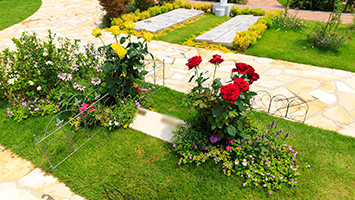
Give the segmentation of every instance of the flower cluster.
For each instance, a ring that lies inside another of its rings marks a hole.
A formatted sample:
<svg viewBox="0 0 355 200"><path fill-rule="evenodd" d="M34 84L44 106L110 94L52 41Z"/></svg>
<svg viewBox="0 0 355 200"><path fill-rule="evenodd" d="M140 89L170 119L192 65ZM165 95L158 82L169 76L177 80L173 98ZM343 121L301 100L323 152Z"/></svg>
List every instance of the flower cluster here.
<svg viewBox="0 0 355 200"><path fill-rule="evenodd" d="M59 75L58 73L58 78L59 78L64 81L68 81L72 80L73 77L72 74L68 73L60 73Z"/></svg>

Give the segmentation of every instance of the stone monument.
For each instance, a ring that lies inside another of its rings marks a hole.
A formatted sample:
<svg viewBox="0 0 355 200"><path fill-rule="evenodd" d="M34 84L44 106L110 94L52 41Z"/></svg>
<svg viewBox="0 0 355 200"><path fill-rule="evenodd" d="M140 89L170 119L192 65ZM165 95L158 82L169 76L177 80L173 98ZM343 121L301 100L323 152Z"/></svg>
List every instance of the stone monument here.
<svg viewBox="0 0 355 200"><path fill-rule="evenodd" d="M220 0L220 3L215 3L213 6L213 13L217 16L225 16L229 17L230 16L230 12L233 6L233 4L228 4L227 1L229 0Z"/></svg>

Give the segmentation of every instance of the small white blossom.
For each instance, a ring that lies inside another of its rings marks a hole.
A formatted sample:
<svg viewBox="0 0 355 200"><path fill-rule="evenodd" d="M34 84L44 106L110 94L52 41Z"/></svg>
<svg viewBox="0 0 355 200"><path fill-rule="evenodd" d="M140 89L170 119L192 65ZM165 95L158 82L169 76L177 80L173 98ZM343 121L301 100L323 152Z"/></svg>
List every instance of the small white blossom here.
<svg viewBox="0 0 355 200"><path fill-rule="evenodd" d="M53 62L52 61L48 61L44 64L49 65L53 65Z"/></svg>
<svg viewBox="0 0 355 200"><path fill-rule="evenodd" d="M34 85L34 82L30 80L29 82L28 80L29 85L32 86Z"/></svg>
<svg viewBox="0 0 355 200"><path fill-rule="evenodd" d="M9 78L8 83L13 85L15 80L14 79L14 78L11 79L10 80Z"/></svg>
<svg viewBox="0 0 355 200"><path fill-rule="evenodd" d="M41 90L41 86L38 86L37 89L39 92Z"/></svg>

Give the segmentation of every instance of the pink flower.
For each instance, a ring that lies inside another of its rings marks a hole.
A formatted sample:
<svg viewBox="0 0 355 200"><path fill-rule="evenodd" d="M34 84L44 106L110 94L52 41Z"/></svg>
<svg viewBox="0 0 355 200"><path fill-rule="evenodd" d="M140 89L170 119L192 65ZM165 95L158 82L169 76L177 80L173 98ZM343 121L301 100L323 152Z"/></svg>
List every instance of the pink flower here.
<svg viewBox="0 0 355 200"><path fill-rule="evenodd" d="M89 110L90 113L94 112L96 110L92 108L92 109Z"/></svg>
<svg viewBox="0 0 355 200"><path fill-rule="evenodd" d="M139 87L137 87L139 94L141 92L141 88Z"/></svg>
<svg viewBox="0 0 355 200"><path fill-rule="evenodd" d="M238 148L242 148L242 146L240 145L238 145Z"/></svg>
<svg viewBox="0 0 355 200"><path fill-rule="evenodd" d="M87 114L85 112L83 115L84 119L85 118Z"/></svg>
<svg viewBox="0 0 355 200"><path fill-rule="evenodd" d="M230 140L229 143L232 144L233 144L233 140Z"/></svg>
<svg viewBox="0 0 355 200"><path fill-rule="evenodd" d="M232 149L230 148L232 147L228 146L227 145L226 150L230 151Z"/></svg>
<svg viewBox="0 0 355 200"><path fill-rule="evenodd" d="M89 104L83 103L81 106L80 110L81 112L85 110L86 109L88 109L86 108L90 105Z"/></svg>

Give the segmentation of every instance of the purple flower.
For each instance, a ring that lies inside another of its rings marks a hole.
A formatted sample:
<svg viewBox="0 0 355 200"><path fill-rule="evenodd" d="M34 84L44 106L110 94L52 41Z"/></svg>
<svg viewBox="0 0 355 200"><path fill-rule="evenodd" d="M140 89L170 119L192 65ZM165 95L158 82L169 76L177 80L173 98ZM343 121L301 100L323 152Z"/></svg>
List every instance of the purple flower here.
<svg viewBox="0 0 355 200"><path fill-rule="evenodd" d="M242 183L243 187L246 187L246 184L248 183Z"/></svg>
<svg viewBox="0 0 355 200"><path fill-rule="evenodd" d="M193 157L191 153L189 156L189 160L190 158L192 161Z"/></svg>
<svg viewBox="0 0 355 200"><path fill-rule="evenodd" d="M263 187L266 187L266 184L263 184Z"/></svg>
<svg viewBox="0 0 355 200"><path fill-rule="evenodd" d="M27 103L23 101L22 104L23 107L26 107L27 105Z"/></svg>
<svg viewBox="0 0 355 200"><path fill-rule="evenodd" d="M282 180L284 178L282 176L278 179Z"/></svg>
<svg viewBox="0 0 355 200"><path fill-rule="evenodd" d="M7 112L6 113L7 117L10 117L12 113L9 108L7 108Z"/></svg>
<svg viewBox="0 0 355 200"><path fill-rule="evenodd" d="M185 153L184 152L180 155L184 157L185 157Z"/></svg>
<svg viewBox="0 0 355 200"><path fill-rule="evenodd" d="M266 175L269 176L271 174L267 172Z"/></svg>
<svg viewBox="0 0 355 200"><path fill-rule="evenodd" d="M269 179L265 178L265 182L269 181L267 180Z"/></svg>
<svg viewBox="0 0 355 200"><path fill-rule="evenodd" d="M271 124L271 126L272 128L275 124L275 120L274 118Z"/></svg>
<svg viewBox="0 0 355 200"><path fill-rule="evenodd" d="M285 138L288 138L290 134L288 131L285 136Z"/></svg>
<svg viewBox="0 0 355 200"><path fill-rule="evenodd" d="M143 87L142 92L146 93L147 91L148 90L144 88Z"/></svg>
<svg viewBox="0 0 355 200"><path fill-rule="evenodd" d="M187 110L187 111L191 110L192 106L190 106Z"/></svg>
<svg viewBox="0 0 355 200"><path fill-rule="evenodd" d="M260 166L256 167L259 169L260 169Z"/></svg>
<svg viewBox="0 0 355 200"><path fill-rule="evenodd" d="M40 108L35 108L34 111L39 111Z"/></svg>
<svg viewBox="0 0 355 200"><path fill-rule="evenodd" d="M264 173L260 173L260 175L264 176Z"/></svg>
<svg viewBox="0 0 355 200"><path fill-rule="evenodd" d="M257 170L254 170L254 173L257 174L258 173Z"/></svg>
<svg viewBox="0 0 355 200"><path fill-rule="evenodd" d="M153 89L155 89L155 86L152 86Z"/></svg>
<svg viewBox="0 0 355 200"><path fill-rule="evenodd" d="M297 184L297 181L295 181L293 182Z"/></svg>
<svg viewBox="0 0 355 200"><path fill-rule="evenodd" d="M308 168L311 168L310 164L309 166L308 164Z"/></svg>
<svg viewBox="0 0 355 200"><path fill-rule="evenodd" d="M292 161L295 162L295 160L296 159L292 158Z"/></svg>
<svg viewBox="0 0 355 200"><path fill-rule="evenodd" d="M275 178L275 176L273 175L270 176L273 178Z"/></svg>
<svg viewBox="0 0 355 200"><path fill-rule="evenodd" d="M173 144L173 147L176 148L176 144Z"/></svg>
<svg viewBox="0 0 355 200"><path fill-rule="evenodd" d="M272 192L269 192L270 197L272 194Z"/></svg>
<svg viewBox="0 0 355 200"><path fill-rule="evenodd" d="M260 138L257 137L255 137L255 141L256 141Z"/></svg>
<svg viewBox="0 0 355 200"><path fill-rule="evenodd" d="M182 162L179 160L178 163L178 165L181 165Z"/></svg>
<svg viewBox="0 0 355 200"><path fill-rule="evenodd" d="M196 145L193 146L195 147L193 148L198 149L198 146Z"/></svg>
<svg viewBox="0 0 355 200"><path fill-rule="evenodd" d="M262 132L261 138L264 139L266 134L265 132Z"/></svg>
<svg viewBox="0 0 355 200"><path fill-rule="evenodd" d="M206 150L206 146L204 146L203 145L202 150Z"/></svg>
<svg viewBox="0 0 355 200"><path fill-rule="evenodd" d="M244 139L243 137L242 142L245 143L246 141L245 137Z"/></svg>
<svg viewBox="0 0 355 200"><path fill-rule="evenodd" d="M296 172L296 176L299 176L299 174L300 173Z"/></svg>

